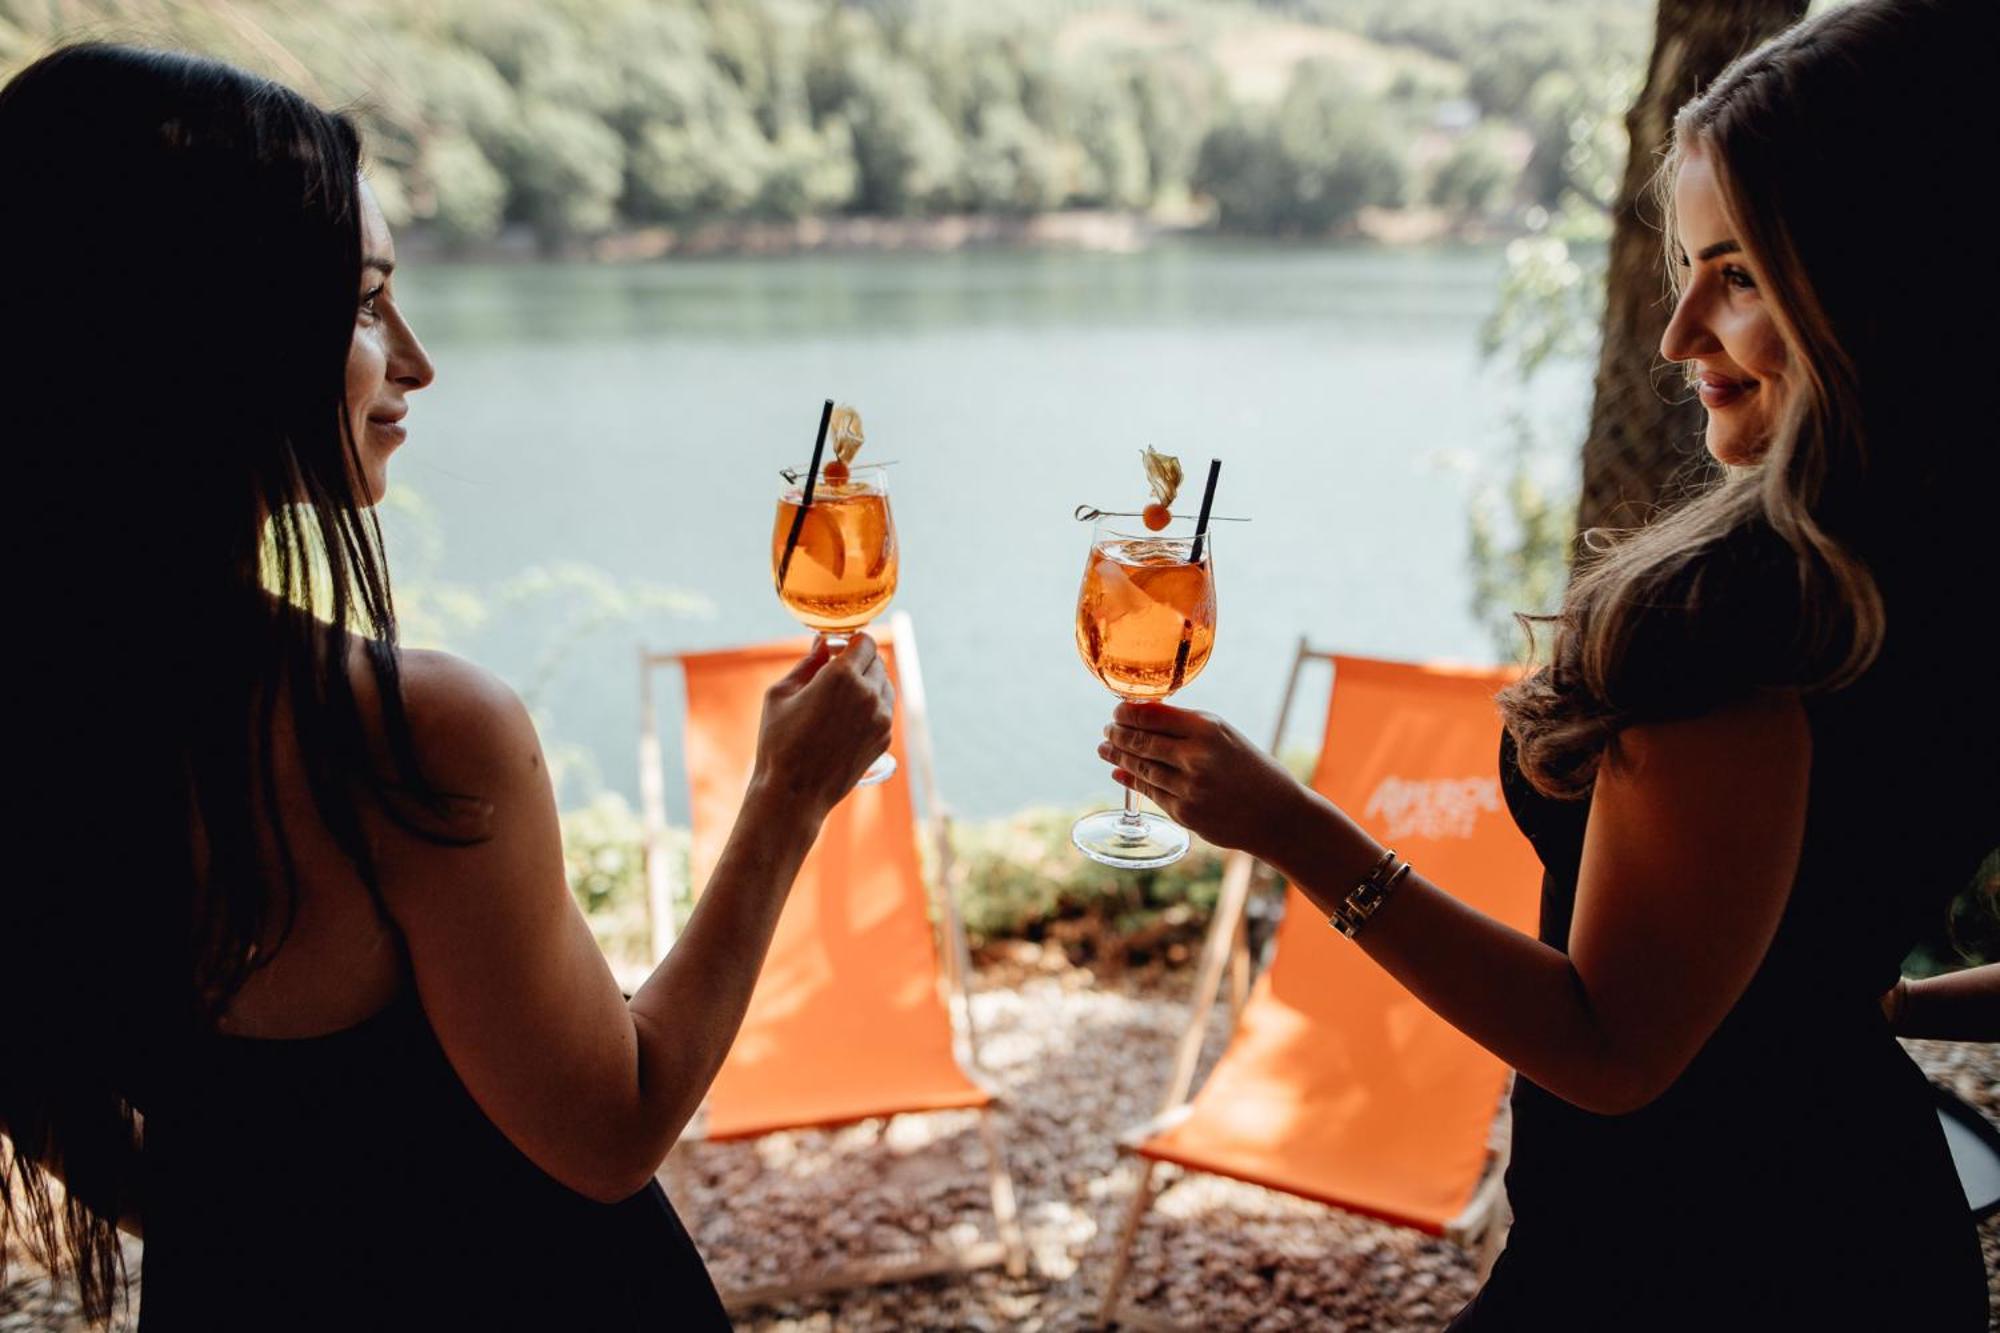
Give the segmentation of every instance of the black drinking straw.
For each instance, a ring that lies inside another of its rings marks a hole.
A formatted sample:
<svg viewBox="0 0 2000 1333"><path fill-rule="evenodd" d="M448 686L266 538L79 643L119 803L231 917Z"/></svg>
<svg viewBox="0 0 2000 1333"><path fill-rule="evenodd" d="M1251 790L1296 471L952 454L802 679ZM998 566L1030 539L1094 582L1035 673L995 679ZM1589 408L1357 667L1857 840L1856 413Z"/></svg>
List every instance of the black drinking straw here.
<svg viewBox="0 0 2000 1333"><path fill-rule="evenodd" d="M1196 533L1192 549L1191 563L1198 565L1201 561L1206 532L1209 524L1213 501L1218 482L1221 463L1219 459L1212 458L1197 522Z"/></svg>
<svg viewBox="0 0 2000 1333"><path fill-rule="evenodd" d="M1212 459L1197 522L1190 563L1196 566L1200 564L1221 464L1219 459ZM1169 690L1176 691L1183 685L1187 660L1191 649L1192 619L1185 619L1178 647Z"/></svg>
<svg viewBox="0 0 2000 1333"><path fill-rule="evenodd" d="M800 537L807 510L811 504L835 401L830 398L824 402L810 465L806 478L801 502L794 516L776 577L776 588L781 593L793 554ZM1211 494L1213 489L1213 476L1211 476L1210 488ZM1205 526L1206 502L1203 509Z"/></svg>

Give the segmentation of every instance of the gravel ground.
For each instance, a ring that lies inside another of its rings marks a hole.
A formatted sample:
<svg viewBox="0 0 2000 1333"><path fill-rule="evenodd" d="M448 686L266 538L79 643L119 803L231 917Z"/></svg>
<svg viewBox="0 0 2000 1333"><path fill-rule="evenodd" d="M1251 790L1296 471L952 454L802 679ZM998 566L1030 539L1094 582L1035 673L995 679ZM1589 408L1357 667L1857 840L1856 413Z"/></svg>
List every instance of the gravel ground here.
<svg viewBox="0 0 2000 1333"><path fill-rule="evenodd" d="M998 1122L1032 1256L1028 1276L1012 1279L997 1270L818 1298L744 1314L737 1327L761 1333L1011 1329L1044 1333L1091 1328L1109 1246L1137 1176L1112 1148L1115 1134L1153 1114L1185 1016L1191 973L1107 980L1026 952L986 969L975 1004L985 1064L1007 1099ZM692 1148L676 1158L669 1187L723 1287L769 1281L826 1263L992 1233L984 1154L973 1113L947 1113ZM1139 1240L1127 1292L1145 1310L1211 1330L1362 1329L1393 1333L1437 1330L1474 1289L1470 1261L1450 1245L1234 1182L1162 1167L1161 1195ZM1912 1052L1933 1076L2000 1120L2000 1046L1911 1043ZM0 1291L0 1333L39 1329L84 1333L73 1303L38 1278L17 1273ZM2000 1219L1981 1228L1997 1309L2000 1313ZM1217 1012L1207 1058L1218 1052L1226 1017Z"/></svg>

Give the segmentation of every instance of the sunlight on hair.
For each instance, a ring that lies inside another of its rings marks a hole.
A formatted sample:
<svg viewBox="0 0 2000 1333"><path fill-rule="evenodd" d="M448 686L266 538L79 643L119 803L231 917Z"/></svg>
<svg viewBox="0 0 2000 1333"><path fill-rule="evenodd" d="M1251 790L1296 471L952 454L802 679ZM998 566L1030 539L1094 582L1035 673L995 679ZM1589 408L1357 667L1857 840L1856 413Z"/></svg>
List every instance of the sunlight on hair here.
<svg viewBox="0 0 2000 1333"><path fill-rule="evenodd" d="M262 585L272 596L327 623L333 622L331 560L309 505L288 506L284 515L267 522L262 536L260 561ZM370 633L365 609L357 604L349 606L345 628L358 636ZM289 545L293 555L294 580L288 585L283 547Z"/></svg>

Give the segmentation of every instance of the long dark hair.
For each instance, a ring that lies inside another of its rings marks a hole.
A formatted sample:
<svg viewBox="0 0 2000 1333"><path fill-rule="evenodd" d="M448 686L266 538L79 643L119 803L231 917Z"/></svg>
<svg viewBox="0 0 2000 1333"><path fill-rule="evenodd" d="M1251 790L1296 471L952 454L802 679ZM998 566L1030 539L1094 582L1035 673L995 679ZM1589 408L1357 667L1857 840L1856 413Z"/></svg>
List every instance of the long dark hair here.
<svg viewBox="0 0 2000 1333"><path fill-rule="evenodd" d="M1751 467L1729 469L1713 488L1635 534L1592 533L1553 629L1550 664L1501 696L1525 776L1547 794L1587 793L1607 745L1630 723L1696 714L1759 686L1838 691L1866 675L1894 634L1971 671L1995 590L1991 512L2000 470L1990 397L2000 270L1986 212L1969 201L1999 127L1984 88L2000 58L2000 22L1994 5L1953 0L1863 0L1798 25L1737 61L1680 113L1660 181L1672 247L1671 184L1681 157L1697 150L1712 160L1729 216L1789 350L1794 384L1764 456Z"/></svg>
<svg viewBox="0 0 2000 1333"><path fill-rule="evenodd" d="M279 803L274 746L282 717L320 819L383 908L363 815L373 801L408 821L442 807L417 766L401 705L390 582L345 412L345 367L360 283L359 140L353 124L283 87L210 59L94 43L57 50L0 89L0 257L0 403L4 403L9 592L15 608L7 697L14 735L9 866L0 895L0 1123L14 1147L0 1167L0 1271L15 1243L53 1271L74 1270L90 1317L106 1318L123 1280L113 1220L132 1200L146 1089L156 1063L182 1038L210 1030L230 999L286 938L300 886ZM380 706L358 701L351 668L365 658Z"/></svg>

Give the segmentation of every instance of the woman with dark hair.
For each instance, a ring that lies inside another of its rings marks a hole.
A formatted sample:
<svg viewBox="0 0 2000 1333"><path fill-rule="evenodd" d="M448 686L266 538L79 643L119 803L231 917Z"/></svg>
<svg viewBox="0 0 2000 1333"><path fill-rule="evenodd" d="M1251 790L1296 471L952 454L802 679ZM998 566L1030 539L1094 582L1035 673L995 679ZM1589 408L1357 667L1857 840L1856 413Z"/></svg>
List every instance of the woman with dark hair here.
<svg viewBox="0 0 2000 1333"><path fill-rule="evenodd" d="M0 295L0 384L13 480L7 530L17 631L8 658L17 776L8 812L12 865L0 902L0 1269L14 1247L78 1278L88 1313L104 1319L124 1284L115 1222L145 1233L142 1327L155 1330L437 1327L726 1328L720 1301L652 1174L703 1097L740 1021L786 892L826 813L888 742L891 690L870 641L808 657L769 694L744 816L675 951L627 1002L566 890L550 785L527 714L503 684L461 660L400 649L374 513L409 400L435 373L394 299L392 238L363 182L354 127L284 88L209 60L95 44L53 53L0 89L0 248L12 269Z"/></svg>
<svg viewBox="0 0 2000 1333"><path fill-rule="evenodd" d="M1996 967L1902 986L1897 966L2000 838L2000 696L1990 646L1999 571L1990 527L2000 474L1990 399L2000 285L1988 217L1963 193L1997 139L1989 85L2000 60L2000 11L1972 0L1862 0L1804 23L1741 59L1681 113L1663 177L1676 308L1661 351L1686 367L1708 412L1706 444L1724 472L1710 489L1639 532L1592 536L1552 627L1551 661L1504 694L1503 786L1546 868L1538 940L1458 904L1214 717L1163 706L1122 706L1101 751L1122 781L1210 840L1266 859L1425 1003L1517 1069L1508 1189L1517 1219L1497 1268L1454 1329L1985 1329L1988 1304L1979 1248L1923 1079L1894 1035L1999 1038Z"/></svg>

